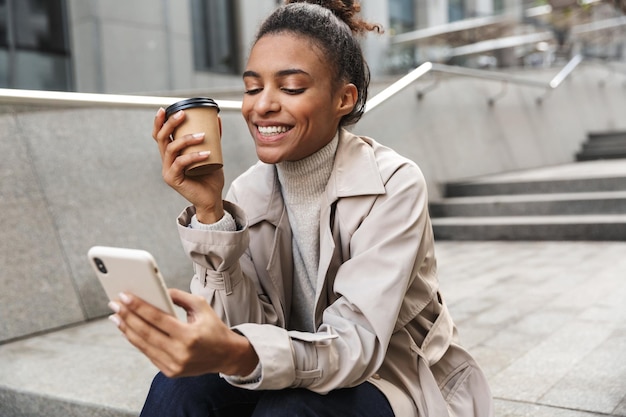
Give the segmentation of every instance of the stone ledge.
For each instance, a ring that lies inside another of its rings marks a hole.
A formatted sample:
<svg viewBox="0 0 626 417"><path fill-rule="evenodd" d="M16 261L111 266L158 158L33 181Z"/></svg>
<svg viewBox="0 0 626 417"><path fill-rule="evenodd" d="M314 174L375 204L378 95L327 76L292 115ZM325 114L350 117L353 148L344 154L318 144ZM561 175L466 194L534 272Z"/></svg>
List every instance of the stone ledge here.
<svg viewBox="0 0 626 417"><path fill-rule="evenodd" d="M122 417L138 415L148 391L151 381L157 370L149 361L127 342L111 322L106 319L99 319L85 324L6 344L0 346L0 415L8 417L44 417L66 416Z"/></svg>

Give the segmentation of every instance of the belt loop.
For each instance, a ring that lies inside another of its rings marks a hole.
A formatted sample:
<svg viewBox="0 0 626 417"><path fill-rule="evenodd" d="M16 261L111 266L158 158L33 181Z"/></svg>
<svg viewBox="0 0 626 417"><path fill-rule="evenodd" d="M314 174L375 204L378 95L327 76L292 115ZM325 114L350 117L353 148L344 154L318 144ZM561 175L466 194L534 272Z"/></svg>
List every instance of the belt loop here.
<svg viewBox="0 0 626 417"><path fill-rule="evenodd" d="M230 275L227 271L223 271L225 272L222 272L225 293L227 296L232 294L232 285Z"/></svg>

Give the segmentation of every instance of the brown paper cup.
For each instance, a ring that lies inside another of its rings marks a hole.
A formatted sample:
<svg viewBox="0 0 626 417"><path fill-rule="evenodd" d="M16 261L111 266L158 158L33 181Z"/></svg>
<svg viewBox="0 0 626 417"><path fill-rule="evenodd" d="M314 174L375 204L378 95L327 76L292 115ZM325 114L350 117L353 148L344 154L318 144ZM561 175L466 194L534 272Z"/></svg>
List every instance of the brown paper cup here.
<svg viewBox="0 0 626 417"><path fill-rule="evenodd" d="M172 135L174 140L183 136L196 133L204 133L205 137L202 143L185 148L181 153L183 155L205 151L211 151L208 159L192 164L186 168L185 174L189 176L197 176L207 174L220 168L223 166L223 161L221 143L221 135L220 122L218 116L219 108L215 101L209 98L203 98L199 97L180 101L170 106L166 109L166 119L181 110L185 111L185 120L175 130Z"/></svg>

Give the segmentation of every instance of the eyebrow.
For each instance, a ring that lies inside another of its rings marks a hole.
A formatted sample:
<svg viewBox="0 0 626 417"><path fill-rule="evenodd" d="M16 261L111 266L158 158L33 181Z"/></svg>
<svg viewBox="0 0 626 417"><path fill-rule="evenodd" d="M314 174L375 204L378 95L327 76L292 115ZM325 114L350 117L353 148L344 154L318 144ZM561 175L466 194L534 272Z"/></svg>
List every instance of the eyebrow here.
<svg viewBox="0 0 626 417"><path fill-rule="evenodd" d="M285 77L285 76L301 74L305 75L310 76L310 74L303 70L295 68L291 69L281 70L275 73L275 77ZM261 78L260 74L252 70L248 70L243 73L243 78L251 77L254 78Z"/></svg>

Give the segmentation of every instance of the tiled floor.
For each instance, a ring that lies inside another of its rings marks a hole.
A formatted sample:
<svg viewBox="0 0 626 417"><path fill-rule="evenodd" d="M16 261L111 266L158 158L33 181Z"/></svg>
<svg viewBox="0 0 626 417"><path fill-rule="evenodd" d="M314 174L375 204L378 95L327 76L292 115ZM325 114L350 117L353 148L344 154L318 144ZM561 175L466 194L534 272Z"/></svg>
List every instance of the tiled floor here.
<svg viewBox="0 0 626 417"><path fill-rule="evenodd" d="M462 341L478 359L490 380L499 416L626 416L626 243L522 242L442 242L437 245L441 285L460 332Z"/></svg>

